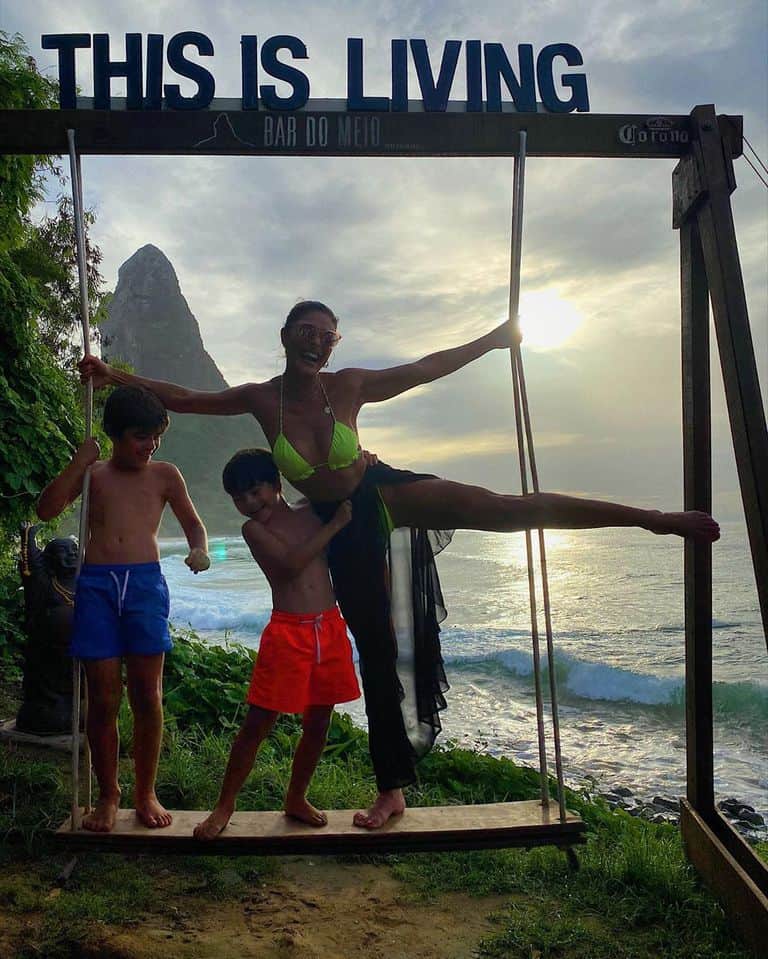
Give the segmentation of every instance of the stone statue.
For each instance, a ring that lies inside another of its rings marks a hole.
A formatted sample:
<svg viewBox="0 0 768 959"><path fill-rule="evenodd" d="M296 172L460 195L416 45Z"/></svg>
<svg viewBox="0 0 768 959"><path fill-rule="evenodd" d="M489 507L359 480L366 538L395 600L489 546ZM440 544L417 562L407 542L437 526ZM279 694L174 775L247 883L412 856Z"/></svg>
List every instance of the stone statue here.
<svg viewBox="0 0 768 959"><path fill-rule="evenodd" d="M16 719L17 731L39 735L61 735L71 732L72 686L72 663L68 651L73 612L78 545L74 537L52 539L42 550L36 543L37 526L24 524L21 529L21 553L19 565L25 598L25 629L27 637L23 675L23 702Z"/></svg>

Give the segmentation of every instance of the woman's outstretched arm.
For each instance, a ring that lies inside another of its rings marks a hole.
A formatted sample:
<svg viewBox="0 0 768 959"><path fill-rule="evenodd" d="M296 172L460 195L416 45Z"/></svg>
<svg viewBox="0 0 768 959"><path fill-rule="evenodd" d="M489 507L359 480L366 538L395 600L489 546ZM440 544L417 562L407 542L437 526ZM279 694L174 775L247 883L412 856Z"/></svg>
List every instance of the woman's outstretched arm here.
<svg viewBox="0 0 768 959"><path fill-rule="evenodd" d="M379 402L384 401L423 384L428 383L453 373L492 350L510 348L516 341L517 336L508 320L487 334L460 346L431 354L417 361L399 366L377 371L356 370L360 377L360 403Z"/></svg>
<svg viewBox="0 0 768 959"><path fill-rule="evenodd" d="M78 364L83 383L92 378L95 389L109 384L141 386L153 392L169 411L183 413L197 413L213 415L233 415L245 413L256 413L259 390L259 384L248 384L219 391L205 391L188 389L172 383L151 379L111 367L95 356L88 355Z"/></svg>

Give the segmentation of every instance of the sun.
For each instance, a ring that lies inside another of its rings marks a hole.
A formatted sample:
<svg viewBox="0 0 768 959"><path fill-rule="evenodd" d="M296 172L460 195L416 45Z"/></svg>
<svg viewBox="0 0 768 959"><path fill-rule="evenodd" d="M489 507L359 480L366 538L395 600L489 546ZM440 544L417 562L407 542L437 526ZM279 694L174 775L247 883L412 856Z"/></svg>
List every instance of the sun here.
<svg viewBox="0 0 768 959"><path fill-rule="evenodd" d="M556 348L567 342L583 323L583 316L571 303L560 297L555 289L547 289L541 291L522 293L520 300L520 324L523 335L523 346L538 350L548 350Z"/></svg>

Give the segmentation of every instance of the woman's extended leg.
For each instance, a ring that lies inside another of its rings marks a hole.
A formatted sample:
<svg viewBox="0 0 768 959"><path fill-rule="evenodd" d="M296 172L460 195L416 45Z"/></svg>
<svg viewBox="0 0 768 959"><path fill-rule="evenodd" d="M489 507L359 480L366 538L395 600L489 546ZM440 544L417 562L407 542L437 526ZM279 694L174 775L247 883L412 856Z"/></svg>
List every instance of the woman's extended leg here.
<svg viewBox="0 0 768 959"><path fill-rule="evenodd" d="M498 494L484 488L440 479L425 479L410 483L387 486L382 484L380 491L395 525L435 529L451 529L460 528L504 532L540 528L640 527L658 534L676 534L709 544L719 538L719 527L709 514L696 511L670 513L636 508L614 503L550 493L519 495Z"/></svg>

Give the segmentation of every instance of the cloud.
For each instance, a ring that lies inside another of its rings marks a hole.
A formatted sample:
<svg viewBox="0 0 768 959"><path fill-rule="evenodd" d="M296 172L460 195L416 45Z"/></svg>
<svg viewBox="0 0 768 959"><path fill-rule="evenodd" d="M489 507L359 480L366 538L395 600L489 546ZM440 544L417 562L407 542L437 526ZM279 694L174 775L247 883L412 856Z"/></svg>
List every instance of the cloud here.
<svg viewBox="0 0 768 959"><path fill-rule="evenodd" d="M424 461L425 451L435 463L448 463L461 458L466 459L516 453L516 441L514 433L510 430L500 431L474 430L464 434L438 438L428 435L419 435L401 427L389 426L366 428L364 438L366 447L375 452L382 451L382 458L386 457L386 450L396 450L398 462L405 468ZM580 441L581 437L577 434L539 432L536 437L536 449L570 446Z"/></svg>
<svg viewBox="0 0 768 959"><path fill-rule="evenodd" d="M705 0L679 0L674 6L663 0L652 0L639 7L628 5L618 5L610 0L599 0L592 4L587 22L591 49L599 56L613 59L624 64L650 58L665 58L671 62L725 51L738 39L744 15L743 5L715 6Z"/></svg>

